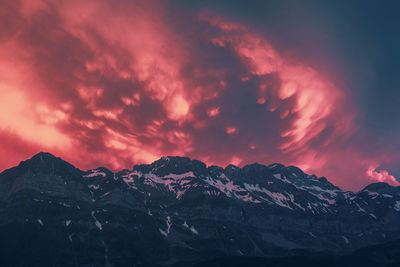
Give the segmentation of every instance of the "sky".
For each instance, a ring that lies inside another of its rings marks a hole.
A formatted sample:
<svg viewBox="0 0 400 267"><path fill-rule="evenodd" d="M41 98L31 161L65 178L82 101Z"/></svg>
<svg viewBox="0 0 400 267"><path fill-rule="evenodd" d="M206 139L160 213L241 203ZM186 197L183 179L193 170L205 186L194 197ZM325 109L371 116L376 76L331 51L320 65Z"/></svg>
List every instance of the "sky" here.
<svg viewBox="0 0 400 267"><path fill-rule="evenodd" d="M298 166L308 173L326 177L333 183L346 190L358 190L372 182L386 182L396 186L400 180L400 74L400 19L396 13L400 4L396 1L242 1L180 0L154 1L62 0L56 1L0 0L0 170L7 169L41 151L47 151L66 160L83 170L103 166L114 170L131 169L134 164L149 163L165 155L186 156L204 161L208 165L244 165L256 162L264 164L279 163Z"/></svg>

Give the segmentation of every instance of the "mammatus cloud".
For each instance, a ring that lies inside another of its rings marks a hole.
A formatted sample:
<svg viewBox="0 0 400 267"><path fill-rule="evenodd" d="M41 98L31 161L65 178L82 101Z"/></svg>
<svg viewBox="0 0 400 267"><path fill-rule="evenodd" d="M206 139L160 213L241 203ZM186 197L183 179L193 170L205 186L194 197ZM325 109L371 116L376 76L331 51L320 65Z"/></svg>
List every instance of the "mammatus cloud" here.
<svg viewBox="0 0 400 267"><path fill-rule="evenodd" d="M303 62L297 62L283 55L268 41L268 37L252 31L247 27L221 15L202 11L189 16L176 14L174 21L165 7L170 3L159 1L95 1L4 1L0 4L1 24L8 27L0 30L0 131L3 150L0 160L1 169L9 167L39 150L47 150L61 156L82 168L92 168L103 164L114 169L129 168L136 163L150 162L164 155L184 155L203 160L209 164L225 165L229 163L240 165L257 161L263 163L279 162L297 165L308 171L327 176L333 181L347 188L358 188L374 179L395 182L389 174L370 169L381 155L371 156L368 152L351 145L348 141L359 129L354 121L357 114L348 96L327 76Z"/></svg>
<svg viewBox="0 0 400 267"><path fill-rule="evenodd" d="M354 116L349 110L343 111L343 97L342 92L320 74L313 69L298 63L293 63L281 57L278 53L265 38L251 32L244 26L225 21L219 17L202 15L202 19L219 28L221 32L211 39L214 44L234 51L240 58L247 71L241 79L245 82L255 77L259 79L257 104L267 104L268 111L279 113L279 118L283 120L288 119L289 121L284 129L280 133L283 142L278 147L285 153L296 153L307 154L307 157L313 157L313 152L308 145L314 138L319 136L327 128L329 123L333 123L333 132L325 138L324 142L327 146L337 135L345 135L353 131L352 121ZM345 116L332 116L340 112ZM305 164L305 168L311 168ZM287 104L290 100L293 103ZM269 78L273 78L273 82Z"/></svg>

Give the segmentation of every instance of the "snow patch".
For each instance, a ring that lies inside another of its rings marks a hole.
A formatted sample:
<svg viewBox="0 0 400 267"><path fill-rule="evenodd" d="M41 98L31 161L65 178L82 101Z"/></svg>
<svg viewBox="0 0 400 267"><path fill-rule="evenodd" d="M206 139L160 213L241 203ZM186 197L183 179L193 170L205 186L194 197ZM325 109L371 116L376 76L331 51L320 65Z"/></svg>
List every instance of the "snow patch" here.
<svg viewBox="0 0 400 267"><path fill-rule="evenodd" d="M167 216L166 225L167 223L167 234L171 233L170 232L170 229L172 225L171 219L170 216Z"/></svg>
<svg viewBox="0 0 400 267"><path fill-rule="evenodd" d="M190 228L191 232L197 235L199 234L197 230L196 230L194 226L191 226Z"/></svg>
<svg viewBox="0 0 400 267"><path fill-rule="evenodd" d="M378 197L379 195L380 194L376 192L372 192L368 190L364 190L365 193L366 191L368 195L371 196L371 199L374 199Z"/></svg>
<svg viewBox="0 0 400 267"><path fill-rule="evenodd" d="M282 182L291 183L286 177L281 175L282 174L277 173L279 174L274 174L273 176L278 179L284 181Z"/></svg>
<svg viewBox="0 0 400 267"><path fill-rule="evenodd" d="M321 200L331 205L335 204L338 190L332 190L324 189L318 186L312 185L314 186L309 186L301 185L303 186L298 186L294 185L298 188L302 190L306 191ZM329 194L329 198L328 196Z"/></svg>
<svg viewBox="0 0 400 267"><path fill-rule="evenodd" d="M96 213L93 211L91 213L92 218L95 220L95 224L98 229L101 230L102 230L102 225L97 219L94 214Z"/></svg>
<svg viewBox="0 0 400 267"><path fill-rule="evenodd" d="M356 201L355 203L357 207L359 212L365 212L363 213L367 212L362 208L360 206Z"/></svg>
<svg viewBox="0 0 400 267"><path fill-rule="evenodd" d="M394 207L395 210L400 212L400 201L396 201L396 203Z"/></svg>
<svg viewBox="0 0 400 267"><path fill-rule="evenodd" d="M104 194L99 197L102 198L110 194L110 192L108 192L104 193Z"/></svg>
<svg viewBox="0 0 400 267"><path fill-rule="evenodd" d="M105 173L98 170L91 170L91 173L83 176L83 177L88 178L99 176L107 177L106 176L106 174Z"/></svg>
<svg viewBox="0 0 400 267"><path fill-rule="evenodd" d="M91 189L98 190L100 187L100 185L94 185L92 184L87 186Z"/></svg>
<svg viewBox="0 0 400 267"><path fill-rule="evenodd" d="M213 187L217 189L223 193L227 196L231 198L235 198L247 202L260 203L260 201L255 199L250 196L249 192L246 192L246 190L238 185L235 185L230 179L226 180L224 179L226 183L225 183L221 180L217 180L213 179L209 176L208 176L203 180L207 183ZM245 194L241 194L240 192L245 192Z"/></svg>
<svg viewBox="0 0 400 267"><path fill-rule="evenodd" d="M71 205L61 202L58 203L61 205L67 207L71 207Z"/></svg>
<svg viewBox="0 0 400 267"><path fill-rule="evenodd" d="M288 203L289 201L290 203L290 198L281 193L272 192L264 188L260 188L258 184L250 184L244 183L245 188L249 191L252 192L258 192L263 193L269 197L274 203L282 207L292 209ZM266 198L259 196L263 199L267 201L268 201L268 199L264 199Z"/></svg>
<svg viewBox="0 0 400 267"><path fill-rule="evenodd" d="M139 177L138 178L142 177L142 173L137 171L134 171L132 172L122 176L122 180L127 184L130 185L135 182L135 177Z"/></svg>
<svg viewBox="0 0 400 267"><path fill-rule="evenodd" d="M156 186L162 185L167 188L169 191L174 193L177 199L180 199L182 196L191 186L190 184L191 178L196 177L192 171L186 173L180 174L169 174L165 176L158 176L152 173L143 174L135 171L135 175L139 176L144 178L144 183L153 187L158 187ZM125 177L124 180L128 185L132 187L131 180ZM131 175L133 174L129 174L129 176Z"/></svg>
<svg viewBox="0 0 400 267"><path fill-rule="evenodd" d="M163 230L159 228L160 233L166 237L169 235Z"/></svg>
<svg viewBox="0 0 400 267"><path fill-rule="evenodd" d="M288 197L289 197L291 202L296 206L302 210L305 211L305 208L304 208L299 204L294 201L294 196L292 194L285 192Z"/></svg>

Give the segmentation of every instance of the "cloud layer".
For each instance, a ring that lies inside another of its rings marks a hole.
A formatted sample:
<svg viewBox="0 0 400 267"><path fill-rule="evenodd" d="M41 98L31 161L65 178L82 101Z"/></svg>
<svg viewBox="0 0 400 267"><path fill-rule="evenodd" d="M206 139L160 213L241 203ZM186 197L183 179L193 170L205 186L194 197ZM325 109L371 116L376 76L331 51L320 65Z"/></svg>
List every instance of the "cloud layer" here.
<svg viewBox="0 0 400 267"><path fill-rule="evenodd" d="M330 180L345 188L356 189L372 181L398 182L386 170L376 170L387 156L383 151L370 155L373 148L364 146L355 119L358 115L350 98L328 75L281 53L259 32L251 31L247 25L206 9L172 14L169 2L159 1L71 1L3 1L0 5L0 100L1 170L11 166L40 150L50 151L84 169L104 165L113 169L130 168L133 164L150 162L164 155L188 156L202 160L209 164L226 165L230 163L238 165L255 162L266 163L278 162L297 165L307 171L327 176Z"/></svg>

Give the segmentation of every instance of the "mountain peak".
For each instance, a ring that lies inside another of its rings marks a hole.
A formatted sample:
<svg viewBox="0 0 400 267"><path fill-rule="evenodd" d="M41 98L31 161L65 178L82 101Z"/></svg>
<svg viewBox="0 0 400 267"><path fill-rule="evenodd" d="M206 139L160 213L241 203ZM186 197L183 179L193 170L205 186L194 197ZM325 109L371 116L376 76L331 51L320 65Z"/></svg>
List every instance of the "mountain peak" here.
<svg viewBox="0 0 400 267"><path fill-rule="evenodd" d="M74 173L77 174L82 172L71 164L58 157L55 156L50 153L46 152L39 152L29 159L21 162L16 168L29 169L34 172L39 173L52 173L56 174L65 173L70 173L70 174Z"/></svg>
<svg viewBox="0 0 400 267"><path fill-rule="evenodd" d="M57 157L52 154L48 152L40 152L36 154L30 159L50 160L53 160L59 158Z"/></svg>
<svg viewBox="0 0 400 267"><path fill-rule="evenodd" d="M264 256L276 256L277 252L287 255L288 249L297 248L299 252L311 249L326 250L340 253L350 251L365 244L378 243L400 237L398 221L400 217L400 195L398 188L382 183L371 184L362 195L341 190L329 183L326 178L307 174L297 167L274 164L268 166L255 163L239 168L233 165L223 168L216 166L206 166L203 162L185 157L163 157L153 163L134 166L134 171L126 170L114 173L103 167L83 172L50 153L42 152L0 175L0 225L10 224L11 219L15 222L12 228L3 228L3 234L19 234L31 243L30 234L24 234L27 228L34 233L47 233L51 240L42 234L37 238L40 251L47 250L47 244L63 251L67 249L66 260L76 253L73 246L88 248L84 251L99 256L98 262L103 262L105 254L111 260L118 259L133 252L164 263L169 259L188 260L180 251L187 251L189 243L194 249L188 254L197 259L215 255L253 255L262 249ZM121 265L132 264L132 257L128 257ZM371 192L381 189L394 191L381 193ZM98 253L102 247L107 254ZM14 233L9 233L9 229L14 229ZM218 238L210 241L210 236ZM14 247L20 249L18 242Z"/></svg>
<svg viewBox="0 0 400 267"><path fill-rule="evenodd" d="M41 165L45 166L54 165L55 162L62 162L66 164L70 165L69 163L65 161L60 158L55 156L52 154L48 152L40 152L36 154L33 157L23 162L30 163L36 165Z"/></svg>
<svg viewBox="0 0 400 267"><path fill-rule="evenodd" d="M380 193L385 192L394 188L396 188L395 187L388 184L384 182L376 182L368 185L363 189L360 191L365 191L367 190L372 192L376 192Z"/></svg>
<svg viewBox="0 0 400 267"><path fill-rule="evenodd" d="M143 173L147 173L152 172L158 175L164 176L170 174L180 174L185 173L191 171L198 173L203 172L207 168L206 164L198 160L193 160L188 157L174 156L164 156L150 164L135 165L133 170L139 171Z"/></svg>
<svg viewBox="0 0 400 267"><path fill-rule="evenodd" d="M170 163L174 164L181 163L186 163L191 161L192 160L188 157L176 156L164 156L154 162L152 163L155 164L161 164Z"/></svg>

